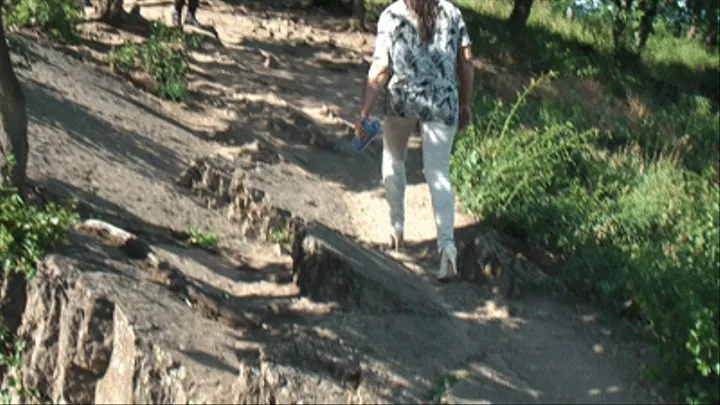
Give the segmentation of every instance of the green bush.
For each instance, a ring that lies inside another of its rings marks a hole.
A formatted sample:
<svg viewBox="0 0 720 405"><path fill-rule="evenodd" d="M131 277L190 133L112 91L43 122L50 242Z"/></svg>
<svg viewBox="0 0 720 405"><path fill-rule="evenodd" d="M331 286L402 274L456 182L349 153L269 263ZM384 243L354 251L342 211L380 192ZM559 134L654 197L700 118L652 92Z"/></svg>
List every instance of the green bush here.
<svg viewBox="0 0 720 405"><path fill-rule="evenodd" d="M705 146L717 141L715 137L700 141L697 148L684 151L666 147L653 154L638 154L629 149L603 149L595 131L581 131L569 123L547 118L534 121L538 126L527 125L528 120L517 118L534 116L524 101L529 91L546 79L542 78L521 94L518 102L508 107L485 96L476 106L476 116L484 118L459 135L454 147L452 173L461 201L467 210L486 219L496 218L525 239L546 243L566 257L561 275L571 288L617 311L621 311L639 321L656 340L663 360L659 375L676 385L686 402L718 401L718 380L720 373L718 314L718 294L720 288L720 191L714 167L703 155ZM696 104L674 106L685 113L680 124L696 128L696 133L711 134L712 114ZM651 138L662 121L672 119L659 112L646 127L647 133L634 134L636 139Z"/></svg>
<svg viewBox="0 0 720 405"><path fill-rule="evenodd" d="M29 280L35 276L37 264L55 245L63 241L67 227L78 219L71 209L53 204L40 207L26 203L12 188L1 186L5 183L0 180L0 268L3 279L13 272L22 274ZM40 393L24 388L21 377L17 373L22 361L24 342L13 336L4 323L0 314L0 346L9 352L0 352L0 367L7 367L9 374L7 378L9 387L0 391L0 401L11 404L13 393L38 400L42 399Z"/></svg>
<svg viewBox="0 0 720 405"><path fill-rule="evenodd" d="M76 221L77 216L66 208L53 204L49 204L43 207L37 207L26 203L12 190L0 187L0 265L3 272L21 272L31 279L35 274L35 266L48 250L63 240L67 226Z"/></svg>
<svg viewBox="0 0 720 405"><path fill-rule="evenodd" d="M52 39L60 41L73 42L77 40L76 23L80 21L81 13L79 9L77 0L7 0L5 3L5 23L9 28L30 27L37 27Z"/></svg>
<svg viewBox="0 0 720 405"><path fill-rule="evenodd" d="M160 97L178 102L185 100L188 96L188 50L200 47L203 38L196 34L192 35L185 34L180 27L169 27L159 23L151 23L151 34L149 39L141 43L128 43L111 51L108 56L108 62L113 70L125 73L138 69L150 75L157 84L157 92Z"/></svg>

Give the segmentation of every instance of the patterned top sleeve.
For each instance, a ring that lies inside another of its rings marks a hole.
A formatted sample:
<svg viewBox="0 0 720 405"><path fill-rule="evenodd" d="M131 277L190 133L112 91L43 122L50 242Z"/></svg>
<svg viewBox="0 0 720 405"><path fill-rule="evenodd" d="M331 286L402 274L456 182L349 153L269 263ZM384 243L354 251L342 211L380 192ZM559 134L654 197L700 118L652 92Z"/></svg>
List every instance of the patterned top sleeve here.
<svg viewBox="0 0 720 405"><path fill-rule="evenodd" d="M458 22L460 41L460 48L471 46L472 42L469 35L468 30L462 15L459 11L458 13Z"/></svg>
<svg viewBox="0 0 720 405"><path fill-rule="evenodd" d="M373 64L378 64L382 66L390 66L390 56L392 44L391 41L391 27L389 15L387 13L383 13L378 20L376 41L375 42L375 48L372 59Z"/></svg>

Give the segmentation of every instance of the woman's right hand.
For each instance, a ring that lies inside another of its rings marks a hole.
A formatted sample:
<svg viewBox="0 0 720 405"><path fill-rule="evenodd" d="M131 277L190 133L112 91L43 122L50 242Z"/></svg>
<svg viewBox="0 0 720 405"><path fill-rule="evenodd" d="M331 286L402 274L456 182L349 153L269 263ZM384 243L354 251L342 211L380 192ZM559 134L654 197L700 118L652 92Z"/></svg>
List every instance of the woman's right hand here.
<svg viewBox="0 0 720 405"><path fill-rule="evenodd" d="M459 122L458 124L459 130L464 130L469 125L472 120L472 110L470 105L463 105L460 107L459 118Z"/></svg>

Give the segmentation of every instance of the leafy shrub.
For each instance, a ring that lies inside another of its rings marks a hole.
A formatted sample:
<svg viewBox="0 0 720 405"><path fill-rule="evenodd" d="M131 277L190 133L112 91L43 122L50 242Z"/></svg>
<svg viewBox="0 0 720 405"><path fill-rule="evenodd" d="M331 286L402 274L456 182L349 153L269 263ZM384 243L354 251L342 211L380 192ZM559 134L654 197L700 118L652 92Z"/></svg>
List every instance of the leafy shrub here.
<svg viewBox="0 0 720 405"><path fill-rule="evenodd" d="M700 96L682 96L678 103L664 105L653 108L653 113L646 118L638 134L632 134L648 152L656 156L673 155L682 152L680 157L684 166L693 171L700 173L711 166L716 165L720 156L720 113L713 111L711 102L708 98Z"/></svg>
<svg viewBox="0 0 720 405"><path fill-rule="evenodd" d="M75 24L80 21L81 16L77 0L9 0L5 2L6 11L5 16L5 22L7 26L11 28L24 27L37 27L52 39L60 41L73 42L77 40L77 33L75 28Z"/></svg>
<svg viewBox="0 0 720 405"><path fill-rule="evenodd" d="M566 256L562 276L573 289L639 321L656 340L663 360L659 375L674 383L686 402L719 401L720 356L718 352L718 294L720 286L720 190L713 165L707 164L702 145L711 145L717 138L697 139L698 147L684 151L660 146L654 154L636 154L632 149L606 150L600 148L594 131L578 131L572 124L553 119L540 119L537 126L520 125L518 118L533 115L523 110L526 95L546 78L542 78L529 86L512 107L484 98L476 106L476 117L488 116L459 135L454 147L452 175L464 208L484 218L499 218L523 238L546 243ZM691 104L694 114L674 122L708 136L713 128L712 115L701 104ZM645 127L648 132L634 135L638 139L651 139L661 122L669 123L671 118L660 113L653 116ZM684 167L681 162L697 167L694 172ZM677 110L688 111L688 107L680 105Z"/></svg>
<svg viewBox="0 0 720 405"><path fill-rule="evenodd" d="M76 221L77 217L70 209L53 204L40 207L25 203L14 189L2 186L5 182L0 180L0 270L5 278L10 272L17 272L24 275L27 280L35 277L37 264L51 248L63 240L67 226ZM37 391L24 388L22 378L17 374L22 362L24 342L12 335L4 323L0 314L0 346L5 352L0 352L0 367L7 367L9 374L7 378L9 386L0 391L0 400L4 403L12 403L13 392L38 401L44 399Z"/></svg>
<svg viewBox="0 0 720 405"><path fill-rule="evenodd" d="M10 189L0 187L0 270L6 273L11 271L20 272L31 278L35 275L35 267L49 249L63 240L67 226L76 221L78 217L66 208L53 204L49 204L43 207L38 207L25 203L16 192Z"/></svg>
<svg viewBox="0 0 720 405"><path fill-rule="evenodd" d="M188 85L187 81L188 65L188 50L199 47L202 41L201 36L185 34L180 27L169 27L159 23L152 23L150 38L143 43L128 43L110 52L108 56L108 62L113 70L128 73L138 69L150 75L156 81L158 95L163 98L179 102L185 100L188 96Z"/></svg>

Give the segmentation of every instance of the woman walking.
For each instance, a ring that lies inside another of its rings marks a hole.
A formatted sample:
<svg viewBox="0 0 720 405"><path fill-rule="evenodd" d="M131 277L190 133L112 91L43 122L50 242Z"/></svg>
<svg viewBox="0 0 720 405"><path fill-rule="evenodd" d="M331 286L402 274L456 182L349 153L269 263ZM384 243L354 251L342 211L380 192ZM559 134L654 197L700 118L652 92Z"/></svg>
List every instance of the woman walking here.
<svg viewBox="0 0 720 405"><path fill-rule="evenodd" d="M356 125L356 137L363 141L367 135L361 125L368 117L380 91L387 85L383 139L382 176L390 211L392 245L396 250L403 242L406 180L405 163L409 136L417 129L422 137L424 173L430 189L437 232L437 244L441 257L437 278L444 280L457 274L456 261L457 251L454 240L454 218L455 196L450 179L449 164L452 145L457 130L466 128L471 119L470 105L474 76L470 38L460 10L448 0L397 0L387 7L379 18L374 54L368 77L360 119Z"/></svg>

